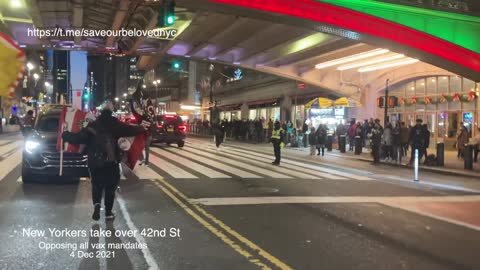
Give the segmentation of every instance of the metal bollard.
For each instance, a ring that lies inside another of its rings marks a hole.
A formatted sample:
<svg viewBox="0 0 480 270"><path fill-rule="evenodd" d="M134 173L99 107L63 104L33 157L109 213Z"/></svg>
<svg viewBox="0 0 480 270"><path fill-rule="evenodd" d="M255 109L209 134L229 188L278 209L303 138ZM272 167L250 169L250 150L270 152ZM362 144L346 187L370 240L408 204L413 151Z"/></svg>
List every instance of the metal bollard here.
<svg viewBox="0 0 480 270"><path fill-rule="evenodd" d="M327 138L326 147L328 152L331 152L332 150L333 141L333 137L330 133L328 136L327 134Z"/></svg>
<svg viewBox="0 0 480 270"><path fill-rule="evenodd" d="M362 152L362 147L363 147L362 143L361 138L360 136L356 136L355 139L355 153L356 155L360 155Z"/></svg>
<svg viewBox="0 0 480 270"><path fill-rule="evenodd" d="M415 149L414 160L414 181L417 182L419 181L418 176L419 159L419 150L417 149Z"/></svg>
<svg viewBox="0 0 480 270"><path fill-rule="evenodd" d="M346 151L346 135L340 135L340 137L339 148L341 153L345 153Z"/></svg>
<svg viewBox="0 0 480 270"><path fill-rule="evenodd" d="M469 144L465 146L465 147L463 155L464 155L464 168L468 170L473 170L473 145Z"/></svg>
<svg viewBox="0 0 480 270"><path fill-rule="evenodd" d="M444 143L437 143L436 153L437 157L437 166L444 166L444 153L445 147Z"/></svg>

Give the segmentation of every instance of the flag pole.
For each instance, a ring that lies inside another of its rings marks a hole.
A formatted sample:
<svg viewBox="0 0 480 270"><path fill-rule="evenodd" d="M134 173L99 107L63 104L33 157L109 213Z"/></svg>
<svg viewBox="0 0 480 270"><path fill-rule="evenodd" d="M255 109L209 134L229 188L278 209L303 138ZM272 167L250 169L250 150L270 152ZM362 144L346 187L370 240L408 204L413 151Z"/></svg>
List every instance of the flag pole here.
<svg viewBox="0 0 480 270"><path fill-rule="evenodd" d="M63 137L61 134L61 146L60 157L60 161L59 176L62 176L63 174L63 165L64 147ZM62 126L62 135L66 128L67 124L65 121Z"/></svg>

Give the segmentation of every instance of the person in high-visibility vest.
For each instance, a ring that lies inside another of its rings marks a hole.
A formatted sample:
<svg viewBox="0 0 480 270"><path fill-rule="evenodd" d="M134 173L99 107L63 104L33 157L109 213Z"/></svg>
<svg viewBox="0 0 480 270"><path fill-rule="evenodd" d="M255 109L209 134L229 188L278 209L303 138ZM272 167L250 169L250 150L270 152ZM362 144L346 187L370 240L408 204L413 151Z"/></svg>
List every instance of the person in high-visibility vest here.
<svg viewBox="0 0 480 270"><path fill-rule="evenodd" d="M275 157L275 160L271 163L274 165L278 165L280 164L281 156L281 148L283 148L285 144L284 143L284 131L280 126L280 124L277 120L274 125L274 128L272 132L271 141L273 145Z"/></svg>

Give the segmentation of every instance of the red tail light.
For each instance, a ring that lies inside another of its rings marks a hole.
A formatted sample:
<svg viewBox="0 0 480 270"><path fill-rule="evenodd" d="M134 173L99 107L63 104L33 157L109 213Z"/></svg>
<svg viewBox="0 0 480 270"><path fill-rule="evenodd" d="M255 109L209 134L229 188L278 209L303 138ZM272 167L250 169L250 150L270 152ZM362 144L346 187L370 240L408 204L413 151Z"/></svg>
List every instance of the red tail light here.
<svg viewBox="0 0 480 270"><path fill-rule="evenodd" d="M163 125L159 124L157 124L158 129L159 128L163 128Z"/></svg>
<svg viewBox="0 0 480 270"><path fill-rule="evenodd" d="M182 125L178 127L181 132L186 132L187 128L185 125Z"/></svg>

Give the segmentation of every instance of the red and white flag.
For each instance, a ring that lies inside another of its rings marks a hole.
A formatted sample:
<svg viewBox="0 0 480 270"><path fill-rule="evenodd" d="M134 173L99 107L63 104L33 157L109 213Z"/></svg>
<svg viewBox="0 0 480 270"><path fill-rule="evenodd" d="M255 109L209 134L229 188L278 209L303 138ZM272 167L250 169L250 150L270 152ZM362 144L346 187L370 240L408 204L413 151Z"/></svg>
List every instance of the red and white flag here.
<svg viewBox="0 0 480 270"><path fill-rule="evenodd" d="M56 147L58 151L61 151L61 140L63 131L67 131L75 133L79 132L80 130L88 124L88 122L94 120L93 114L89 112L85 112L75 108L71 107L64 106L61 113L58 132L57 141L57 145ZM67 152L78 153L82 151L81 145L66 143L64 149Z"/></svg>
<svg viewBox="0 0 480 270"><path fill-rule="evenodd" d="M137 162L140 158L142 154L142 152L145 148L146 140L146 134L141 134L134 137L128 139L132 140L130 149L127 152L127 160L126 165L132 170L133 170Z"/></svg>

